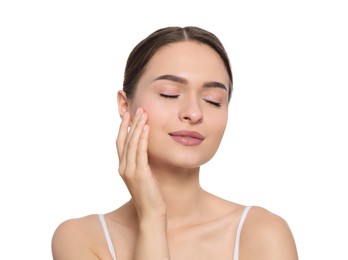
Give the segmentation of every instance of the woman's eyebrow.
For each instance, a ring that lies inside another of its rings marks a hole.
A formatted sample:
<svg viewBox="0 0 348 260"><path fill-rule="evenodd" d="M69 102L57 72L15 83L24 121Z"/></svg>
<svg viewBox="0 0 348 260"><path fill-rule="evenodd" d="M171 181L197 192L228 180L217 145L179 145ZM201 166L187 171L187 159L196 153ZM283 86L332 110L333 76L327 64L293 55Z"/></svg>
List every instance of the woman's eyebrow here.
<svg viewBox="0 0 348 260"><path fill-rule="evenodd" d="M203 85L204 88L220 88L226 90L228 93L228 91L227 87L223 84L219 82L213 81L211 82L205 82Z"/></svg>
<svg viewBox="0 0 348 260"><path fill-rule="evenodd" d="M188 85L188 80L185 80L187 79L175 75L167 74L166 75L162 75L154 79L153 81L160 80L166 80L171 81L184 85ZM209 82L205 82L203 85L203 88L220 88L226 90L228 93L228 88L223 84L219 82L213 81Z"/></svg>
<svg viewBox="0 0 348 260"><path fill-rule="evenodd" d="M154 79L154 81L159 80L165 80L172 81L176 83L181 83L179 84L187 85L188 83L188 81L184 78L178 76L167 74L166 75L162 75Z"/></svg>

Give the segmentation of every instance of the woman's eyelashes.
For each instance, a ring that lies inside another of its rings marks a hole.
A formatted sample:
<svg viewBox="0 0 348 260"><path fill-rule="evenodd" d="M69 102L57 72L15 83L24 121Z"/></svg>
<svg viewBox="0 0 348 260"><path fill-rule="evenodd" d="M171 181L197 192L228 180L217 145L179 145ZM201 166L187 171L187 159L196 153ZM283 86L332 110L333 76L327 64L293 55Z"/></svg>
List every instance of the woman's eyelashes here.
<svg viewBox="0 0 348 260"><path fill-rule="evenodd" d="M212 105L217 107L221 107L221 103L209 100L205 99L204 99L206 102Z"/></svg>
<svg viewBox="0 0 348 260"><path fill-rule="evenodd" d="M171 99L175 99L179 97L181 95L175 95L171 94L171 95L160 93L160 96L164 98ZM209 104L214 106L217 107L221 107L221 103L207 99L202 99Z"/></svg>
<svg viewBox="0 0 348 260"><path fill-rule="evenodd" d="M171 95L160 93L160 96L165 98L169 98L173 99L179 97L179 95Z"/></svg>

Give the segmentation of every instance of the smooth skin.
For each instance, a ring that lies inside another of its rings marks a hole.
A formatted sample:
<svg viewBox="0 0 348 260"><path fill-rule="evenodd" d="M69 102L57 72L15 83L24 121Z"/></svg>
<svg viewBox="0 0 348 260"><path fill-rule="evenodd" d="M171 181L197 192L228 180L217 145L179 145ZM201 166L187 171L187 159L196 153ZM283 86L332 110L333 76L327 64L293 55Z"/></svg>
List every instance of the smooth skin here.
<svg viewBox="0 0 348 260"><path fill-rule="evenodd" d="M209 259L232 260L236 231L244 206L217 197L202 189L199 183L199 168L214 156L222 139L226 127L228 115L228 87L229 78L222 61L216 52L208 46L192 42L180 42L163 47L152 59L139 82L134 98L128 99L123 91L119 91L118 96L119 111L122 118L116 143L119 160L119 173L131 195L131 200L119 208L105 215L106 220L118 260L162 260L166 259L179 260ZM255 206L251 209L242 229L240 245L240 260L298 260L296 246L290 230L284 219L263 208ZM65 221L57 228L52 241L52 252L55 260L94 259L112 259L97 214ZM176 142L171 136L172 132L183 130L199 132L204 138L201 144L190 146ZM216 178L223 177L224 172L213 172Z"/></svg>

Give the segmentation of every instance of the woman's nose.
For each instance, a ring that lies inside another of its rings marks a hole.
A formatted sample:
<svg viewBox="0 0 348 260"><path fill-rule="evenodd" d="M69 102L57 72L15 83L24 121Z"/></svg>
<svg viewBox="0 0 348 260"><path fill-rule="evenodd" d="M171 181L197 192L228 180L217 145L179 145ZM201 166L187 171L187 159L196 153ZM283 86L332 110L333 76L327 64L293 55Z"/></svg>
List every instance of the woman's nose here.
<svg viewBox="0 0 348 260"><path fill-rule="evenodd" d="M192 124L200 123L203 119L203 114L198 100L192 98L187 100L182 105L180 113L180 119L183 121L188 122Z"/></svg>

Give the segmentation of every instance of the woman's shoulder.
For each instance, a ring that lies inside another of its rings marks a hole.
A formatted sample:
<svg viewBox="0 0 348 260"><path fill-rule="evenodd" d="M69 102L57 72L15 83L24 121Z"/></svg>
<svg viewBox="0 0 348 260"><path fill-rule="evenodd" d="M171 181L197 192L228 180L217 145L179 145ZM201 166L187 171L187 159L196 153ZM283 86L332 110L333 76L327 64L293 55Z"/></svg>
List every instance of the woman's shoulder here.
<svg viewBox="0 0 348 260"><path fill-rule="evenodd" d="M72 235L73 238L77 237L81 235L81 233L86 233L91 232L91 227L93 227L97 221L98 215L94 214L93 215L89 215L77 218L74 218L66 220L59 224L54 233L53 238L59 238L59 236Z"/></svg>
<svg viewBox="0 0 348 260"><path fill-rule="evenodd" d="M241 234L240 253L243 259L254 259L254 257L258 255L258 259L268 259L266 260L279 259L290 260L298 259L294 238L287 222L284 218L260 206L252 206L245 220Z"/></svg>
<svg viewBox="0 0 348 260"><path fill-rule="evenodd" d="M245 222L244 233L250 232L256 235L260 235L269 237L269 239L276 238L277 234L283 237L290 234L290 229L288 224L284 218L267 209L263 207L257 206L252 206L248 215Z"/></svg>
<svg viewBox="0 0 348 260"><path fill-rule="evenodd" d="M69 219L59 224L54 233L52 239L52 253L55 259L97 259L98 252L95 252L95 247L96 239L100 239L101 234L102 236L98 215L94 214L92 215L84 216L79 218Z"/></svg>

